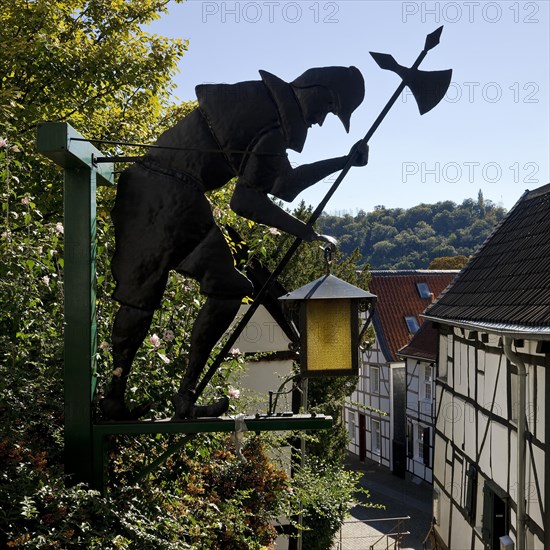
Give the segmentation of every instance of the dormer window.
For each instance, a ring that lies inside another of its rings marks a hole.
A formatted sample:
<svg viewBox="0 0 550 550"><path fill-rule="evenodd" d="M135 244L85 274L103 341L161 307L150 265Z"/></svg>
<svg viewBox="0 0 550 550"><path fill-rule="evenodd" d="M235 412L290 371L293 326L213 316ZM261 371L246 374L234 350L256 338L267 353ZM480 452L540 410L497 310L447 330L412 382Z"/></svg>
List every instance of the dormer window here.
<svg viewBox="0 0 550 550"><path fill-rule="evenodd" d="M419 330L419 324L417 318L414 316L407 316L406 315L405 320L409 333L414 334Z"/></svg>
<svg viewBox="0 0 550 550"><path fill-rule="evenodd" d="M417 288L420 298L425 299L430 299L432 295L428 285L426 282L417 282L416 284Z"/></svg>

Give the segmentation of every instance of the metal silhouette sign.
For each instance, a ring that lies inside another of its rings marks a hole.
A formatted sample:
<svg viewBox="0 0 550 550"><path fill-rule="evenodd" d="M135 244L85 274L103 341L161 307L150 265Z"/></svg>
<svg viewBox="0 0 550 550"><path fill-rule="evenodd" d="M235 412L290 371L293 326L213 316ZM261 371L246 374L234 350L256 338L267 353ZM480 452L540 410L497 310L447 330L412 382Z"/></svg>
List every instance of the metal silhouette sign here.
<svg viewBox="0 0 550 550"><path fill-rule="evenodd" d="M426 72L417 69L427 52L439 42L441 28L428 35L424 49L411 69L402 67L388 54L371 54L382 68L392 70L402 77L401 83L366 135L346 155L292 168L286 150L302 151L309 127L322 124L329 113L336 114L348 132L352 114L364 98L364 79L356 67L328 67L310 69L289 84L266 71L260 71L261 80L232 84L197 86L198 107L160 137L152 148L120 176L113 215L116 245L112 268L117 285L113 298L121 304L114 322L112 336L114 367L110 386L100 404L103 415L109 420L132 420L143 416L151 406L144 404L130 410L125 403L124 395L133 360L148 331L155 310L159 307L170 269L198 280L207 299L193 326L187 371L183 373L178 392L173 396L174 420L223 415L228 409L228 397L206 405L197 405L196 401L261 301L272 281L276 279L302 241L335 242L331 237L317 234L312 226L352 166L366 166L368 159L368 141L404 88L409 85L423 115L443 98L449 84L451 71ZM296 239L206 373L204 369L213 348L231 324L244 297L252 294L251 282L235 268L231 253L220 230L216 225L203 192L221 187L236 176L237 182L230 206L237 214L292 234ZM339 170L338 177L307 223L301 222L276 205L268 195L290 202L303 190Z"/></svg>

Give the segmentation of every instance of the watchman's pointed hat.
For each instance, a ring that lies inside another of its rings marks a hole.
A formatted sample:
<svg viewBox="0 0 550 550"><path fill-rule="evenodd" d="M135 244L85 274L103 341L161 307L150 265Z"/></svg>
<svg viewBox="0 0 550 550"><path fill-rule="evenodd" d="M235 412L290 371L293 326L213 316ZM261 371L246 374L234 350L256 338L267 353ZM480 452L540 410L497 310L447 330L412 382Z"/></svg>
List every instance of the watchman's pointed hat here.
<svg viewBox="0 0 550 550"><path fill-rule="evenodd" d="M356 108L360 105L364 98L365 92L364 80L360 71L355 66L347 67L331 66L333 67L313 68L306 71L300 76L290 83L297 88L304 88L316 86L323 86L331 91L335 102L335 113L343 124L347 132L349 133L351 115Z"/></svg>

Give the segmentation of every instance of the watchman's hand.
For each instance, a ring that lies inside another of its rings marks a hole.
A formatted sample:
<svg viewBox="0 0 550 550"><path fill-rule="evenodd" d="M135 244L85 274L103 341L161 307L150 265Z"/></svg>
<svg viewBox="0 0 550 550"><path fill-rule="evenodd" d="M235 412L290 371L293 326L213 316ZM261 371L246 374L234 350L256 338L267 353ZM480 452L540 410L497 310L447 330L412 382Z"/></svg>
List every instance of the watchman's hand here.
<svg viewBox="0 0 550 550"><path fill-rule="evenodd" d="M314 240L322 241L328 243L333 251L337 250L338 241L334 237L327 235L323 235L317 234L316 239Z"/></svg>
<svg viewBox="0 0 550 550"><path fill-rule="evenodd" d="M369 144L360 139L351 149L348 158L352 160L352 165L358 167L367 165L368 161L369 153L369 149L368 145Z"/></svg>
<svg viewBox="0 0 550 550"><path fill-rule="evenodd" d="M313 229L311 225L307 224L302 224L303 230L299 236L302 240L306 242L321 241L327 243L329 243L334 250L336 249L338 242L334 237L327 235L323 235L319 234Z"/></svg>

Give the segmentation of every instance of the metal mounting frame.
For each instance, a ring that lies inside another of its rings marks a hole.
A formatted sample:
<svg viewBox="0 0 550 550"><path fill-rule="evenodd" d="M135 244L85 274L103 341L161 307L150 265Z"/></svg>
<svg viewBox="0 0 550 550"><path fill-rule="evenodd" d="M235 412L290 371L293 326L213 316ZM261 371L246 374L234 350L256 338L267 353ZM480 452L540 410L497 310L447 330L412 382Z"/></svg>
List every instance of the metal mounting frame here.
<svg viewBox="0 0 550 550"><path fill-rule="evenodd" d="M64 343L65 471L74 482L85 482L102 491L105 487L105 461L106 441L109 436L168 433L193 434L209 432L232 432L236 430L234 418L197 419L173 422L168 419L159 421L113 422L93 423L93 403L97 381L96 366L97 338L96 311L96 191L97 185L114 185L113 164L96 161L104 155L66 122L44 122L37 126L37 150L64 169L64 249L65 322ZM332 417L321 415L259 415L244 418L247 429L254 432L296 430L327 429L333 425Z"/></svg>

